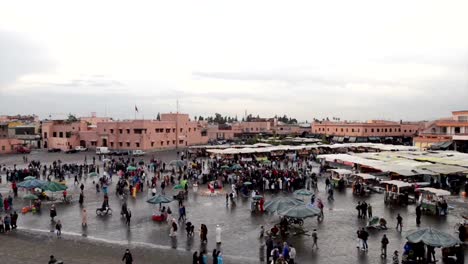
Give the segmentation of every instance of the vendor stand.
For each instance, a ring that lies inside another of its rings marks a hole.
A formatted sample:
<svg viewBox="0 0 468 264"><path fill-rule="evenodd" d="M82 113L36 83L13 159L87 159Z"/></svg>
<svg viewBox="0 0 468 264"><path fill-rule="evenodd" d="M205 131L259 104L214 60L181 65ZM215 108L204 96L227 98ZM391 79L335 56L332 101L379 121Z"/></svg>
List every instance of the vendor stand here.
<svg viewBox="0 0 468 264"><path fill-rule="evenodd" d="M410 200L409 196L409 192L413 190L413 185L409 183L401 181L395 180L389 180L391 181L386 181L380 182L385 185L384 200L386 204L396 204L400 205L404 204L406 205L408 204Z"/></svg>
<svg viewBox="0 0 468 264"><path fill-rule="evenodd" d="M444 198L445 197L450 195L450 192L445 190L427 187L416 189L420 194L418 203L421 205L421 209L425 212L429 214L439 216L448 214L448 206Z"/></svg>
<svg viewBox="0 0 468 264"><path fill-rule="evenodd" d="M330 169L331 174L332 184L335 188L337 188L341 190L348 186L351 186L351 179L352 171L345 169Z"/></svg>
<svg viewBox="0 0 468 264"><path fill-rule="evenodd" d="M353 194L359 195L362 196L366 196L370 195L371 192L381 193L383 192L383 188L379 187L380 182L378 178L375 176L370 174L358 173L359 174L354 174L355 178L355 179L352 186L353 188Z"/></svg>

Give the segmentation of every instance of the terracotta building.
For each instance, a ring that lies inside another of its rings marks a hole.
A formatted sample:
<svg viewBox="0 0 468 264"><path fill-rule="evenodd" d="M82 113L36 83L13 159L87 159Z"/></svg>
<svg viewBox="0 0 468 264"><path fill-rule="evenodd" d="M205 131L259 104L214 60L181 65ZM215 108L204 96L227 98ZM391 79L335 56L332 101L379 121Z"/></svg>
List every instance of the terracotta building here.
<svg viewBox="0 0 468 264"><path fill-rule="evenodd" d="M206 144L208 141L208 137L204 128L197 121L190 121L188 114L161 114L160 120L137 120L115 121L93 118L99 121L94 125L90 124L91 122L85 118L77 122L55 121L44 122L42 128L43 143L45 148L58 148L64 150L70 149L79 146L90 148L103 147L107 147L118 150L150 150L172 148L201 144Z"/></svg>
<svg viewBox="0 0 468 264"><path fill-rule="evenodd" d="M399 142L399 143L410 142L412 137L416 136L423 126L423 123L396 122L380 120L372 120L367 122L342 122L322 121L314 122L312 125L312 133L316 135L323 136L334 142L380 142L391 141L392 143Z"/></svg>
<svg viewBox="0 0 468 264"><path fill-rule="evenodd" d="M451 149L464 152L468 152L468 111L453 111L451 117L441 119L428 123L425 129L421 132L419 136L414 139L414 145L423 149L433 148L436 149Z"/></svg>

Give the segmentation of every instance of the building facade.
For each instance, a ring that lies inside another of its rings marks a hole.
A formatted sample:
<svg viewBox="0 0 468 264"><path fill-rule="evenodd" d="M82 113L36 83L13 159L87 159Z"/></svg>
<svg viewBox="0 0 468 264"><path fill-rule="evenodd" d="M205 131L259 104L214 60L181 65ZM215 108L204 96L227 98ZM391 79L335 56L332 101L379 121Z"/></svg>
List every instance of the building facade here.
<svg viewBox="0 0 468 264"><path fill-rule="evenodd" d="M150 150L175 148L208 143L208 137L205 128L195 121L190 121L188 114L161 114L160 120L132 120L122 121L100 120L94 125L90 125L89 120L83 119L77 122L68 123L64 121L52 121L43 124L42 133L45 148L58 148L64 150L71 149L77 146L81 146L93 149L99 147L106 147L116 150Z"/></svg>
<svg viewBox="0 0 468 264"><path fill-rule="evenodd" d="M451 149L464 152L468 152L468 111L453 111L451 117L441 119L428 123L427 127L421 132L419 136L414 139L414 145L422 149L437 148L447 149Z"/></svg>
<svg viewBox="0 0 468 264"><path fill-rule="evenodd" d="M415 136L416 136L423 126L422 123L395 122L379 120L373 120L366 122L342 122L322 121L314 122L312 125L312 133L319 136L325 137L334 142L379 142L390 141L393 143L402 143L406 142Z"/></svg>

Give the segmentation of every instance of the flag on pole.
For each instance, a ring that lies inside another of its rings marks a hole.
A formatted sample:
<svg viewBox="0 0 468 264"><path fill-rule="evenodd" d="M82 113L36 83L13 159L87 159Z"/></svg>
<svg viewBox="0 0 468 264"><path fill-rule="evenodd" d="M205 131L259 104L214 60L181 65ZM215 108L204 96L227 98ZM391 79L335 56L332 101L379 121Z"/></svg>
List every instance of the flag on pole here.
<svg viewBox="0 0 468 264"><path fill-rule="evenodd" d="M138 109L136 105L135 106L135 111L138 112Z"/></svg>

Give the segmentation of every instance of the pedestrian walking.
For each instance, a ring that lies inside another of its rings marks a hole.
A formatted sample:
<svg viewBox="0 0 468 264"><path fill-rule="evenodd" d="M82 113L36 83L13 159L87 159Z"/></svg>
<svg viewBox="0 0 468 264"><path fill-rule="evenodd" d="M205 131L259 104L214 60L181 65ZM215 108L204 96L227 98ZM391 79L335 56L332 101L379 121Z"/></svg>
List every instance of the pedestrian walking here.
<svg viewBox="0 0 468 264"><path fill-rule="evenodd" d="M57 215L57 212L54 204L52 204L50 209L50 213L51 221L54 221L54 219Z"/></svg>
<svg viewBox="0 0 468 264"><path fill-rule="evenodd" d="M362 240L363 250L368 251L368 246L367 242L369 235L367 231L363 228L362 227L360 234Z"/></svg>
<svg viewBox="0 0 468 264"><path fill-rule="evenodd" d="M80 207L82 207L84 202L84 196L82 192L81 192L79 196L79 203Z"/></svg>
<svg viewBox="0 0 468 264"><path fill-rule="evenodd" d="M397 224L396 229L400 231L401 233L402 229L402 223L403 219L400 214L398 214L396 220L397 220Z"/></svg>
<svg viewBox="0 0 468 264"><path fill-rule="evenodd" d="M421 217L422 213L421 209L421 205L417 205L419 206L416 206L416 222L417 226L419 226L421 222Z"/></svg>
<svg viewBox="0 0 468 264"><path fill-rule="evenodd" d="M399 264L399 258L398 251L395 251L392 258L392 264Z"/></svg>
<svg viewBox="0 0 468 264"><path fill-rule="evenodd" d="M387 256L387 246L389 243L389 241L386 235L387 234L384 234L381 241L381 254L382 258L386 258Z"/></svg>
<svg viewBox="0 0 468 264"><path fill-rule="evenodd" d="M372 204L368 204L367 209L368 213L368 217L371 218L372 218L373 214L372 209L373 209L371 205Z"/></svg>
<svg viewBox="0 0 468 264"><path fill-rule="evenodd" d="M178 231L178 226L174 218L173 218L171 222L170 236L173 237L177 236L176 235L177 229Z"/></svg>
<svg viewBox="0 0 468 264"><path fill-rule="evenodd" d="M87 212L86 208L83 208L82 213L82 226L85 227L87 226Z"/></svg>
<svg viewBox="0 0 468 264"><path fill-rule="evenodd" d="M315 247L317 248L315 249L319 249L318 244L318 236L317 231L318 230L314 229L312 235L313 242L312 249Z"/></svg>
<svg viewBox="0 0 468 264"><path fill-rule="evenodd" d="M61 238L61 235L62 225L60 220L58 220L55 226L55 231L58 238Z"/></svg>
<svg viewBox="0 0 468 264"><path fill-rule="evenodd" d="M179 216L178 221L185 221L186 219L186 209L184 205L183 205L179 207Z"/></svg>
<svg viewBox="0 0 468 264"><path fill-rule="evenodd" d="M129 249L126 249L125 253L122 258L122 261L125 261L125 264L132 264L133 262L133 257Z"/></svg>
<svg viewBox="0 0 468 264"><path fill-rule="evenodd" d="M125 215L126 219L126 223L128 227L130 226L131 216L132 218L131 210L129 209L127 209L127 211Z"/></svg>
<svg viewBox="0 0 468 264"><path fill-rule="evenodd" d="M289 260L288 264L295 264L296 253L296 249L294 248L292 244L290 244L289 247Z"/></svg>
<svg viewBox="0 0 468 264"><path fill-rule="evenodd" d="M356 209L358 212L358 218L361 218L361 214L362 210L361 207L361 203L359 200L358 203L356 207Z"/></svg>
<svg viewBox="0 0 468 264"><path fill-rule="evenodd" d="M218 249L213 249L212 255L213 261L212 263L214 264L218 264L218 256L220 252L218 251L216 250Z"/></svg>
<svg viewBox="0 0 468 264"><path fill-rule="evenodd" d="M217 244L221 244L221 236L222 230L220 226L221 225L217 225L216 230L216 242Z"/></svg>
<svg viewBox="0 0 468 264"><path fill-rule="evenodd" d="M17 226L18 215L15 210L14 213L10 215L11 219L11 224L12 230L14 230L18 227Z"/></svg>

